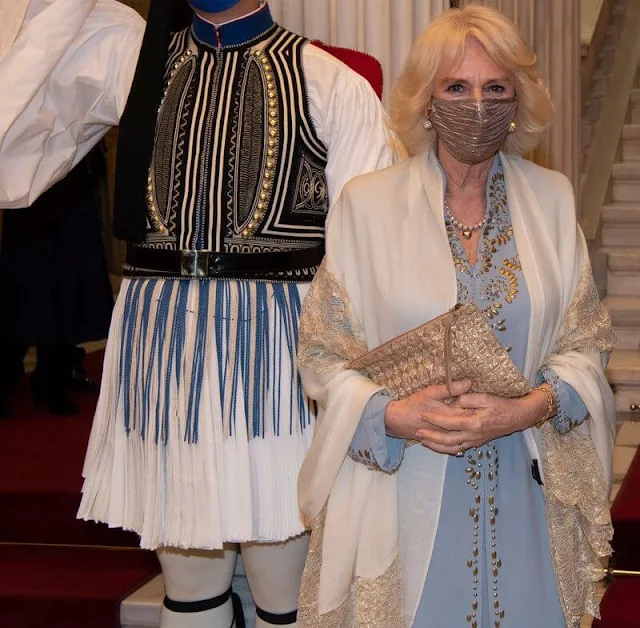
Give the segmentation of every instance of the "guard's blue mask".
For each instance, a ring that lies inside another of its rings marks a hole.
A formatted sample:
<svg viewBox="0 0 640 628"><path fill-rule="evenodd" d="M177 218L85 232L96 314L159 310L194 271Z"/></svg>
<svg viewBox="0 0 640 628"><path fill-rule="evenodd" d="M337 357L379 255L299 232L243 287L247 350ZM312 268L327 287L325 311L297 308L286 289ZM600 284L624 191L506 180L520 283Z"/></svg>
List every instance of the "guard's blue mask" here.
<svg viewBox="0 0 640 628"><path fill-rule="evenodd" d="M207 13L219 13L227 10L238 4L241 0L188 0L193 9Z"/></svg>

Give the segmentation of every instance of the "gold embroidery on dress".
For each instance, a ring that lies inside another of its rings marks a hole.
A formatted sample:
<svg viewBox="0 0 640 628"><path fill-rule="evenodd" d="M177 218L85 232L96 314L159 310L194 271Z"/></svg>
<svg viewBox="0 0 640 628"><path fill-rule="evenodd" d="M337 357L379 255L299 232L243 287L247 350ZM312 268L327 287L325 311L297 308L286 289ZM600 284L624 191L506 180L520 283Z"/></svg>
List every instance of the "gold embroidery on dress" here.
<svg viewBox="0 0 640 628"><path fill-rule="evenodd" d="M489 495L487 499L490 532L492 587L491 586L490 607L489 612L493 609L494 617L494 624L495 628L500 628L502 619L505 617L505 612L500 603L498 582L499 572L502 566L502 562L498 555L497 544L497 531L496 527L499 514L499 509L496 499L496 491L498 482L499 466L499 459L496 445L492 444L486 448L487 468L487 478L489 482ZM479 457L482 453L483 452L479 452Z"/></svg>
<svg viewBox="0 0 640 628"><path fill-rule="evenodd" d="M484 286L483 290L484 294L484 298L488 300L495 299L489 306L485 307L484 311L490 321L502 314L503 303L498 299L502 298L508 304L512 304L515 300L519 292L519 285L518 278L522 271L519 256L517 255L510 259L504 259L503 264L499 272L504 278L502 281L494 279ZM492 324L493 329L499 332L503 332L507 330L506 319L502 318ZM511 345L504 348L509 353L512 349Z"/></svg>
<svg viewBox="0 0 640 628"><path fill-rule="evenodd" d="M481 264L477 274L477 279L495 269L494 258L498 251L513 238L513 230L509 214L504 174L500 170L493 175L488 185L488 220L483 232L479 253ZM483 309L490 321L499 316L504 305L503 301L510 304L516 299L519 290L518 277L522 270L518 255L504 260L499 271L501 276L488 280L482 288L483 297L489 304ZM472 269L467 262L454 226L446 220L446 229L452 251L452 256L455 268L464 274L471 275ZM468 299L468 290L458 280L458 302ZM505 319L503 318L493 324L494 330L506 331ZM487 237L493 233L494 237Z"/></svg>
<svg viewBox="0 0 640 628"><path fill-rule="evenodd" d="M350 458L356 462L364 465L368 468L374 470L380 471L381 469L375 460L373 455L369 449L362 449L354 450L350 448L348 454Z"/></svg>
<svg viewBox="0 0 640 628"><path fill-rule="evenodd" d="M491 578L488 587L487 612L492 615L493 628L499 628L506 614L499 600L499 574L502 564L499 554L496 528L499 511L497 503L498 457L496 444L491 443L468 454L466 467L467 483L473 491L472 504L468 512L473 528L472 546L466 564L472 575L472 599L464 617L470 628L478 628L481 599L481 578ZM447 227L455 267L462 273L474 277L478 284L479 296L486 305L483 309L495 332L503 332L507 330L506 320L503 316L504 305L514 303L519 291L519 276L522 270L518 255L503 260L496 277L486 276L496 267L495 258L499 251L512 240L513 232L508 207L504 174L500 171L493 175L488 185L488 221L483 231L479 252L481 263L475 276L467 262L454 229ZM483 563L479 538L481 529L485 535L491 566L488 573L480 572L480 567ZM469 289L458 279L458 303L469 300ZM488 495L483 495L480 483L484 475ZM512 347L505 347L508 352Z"/></svg>
<svg viewBox="0 0 640 628"><path fill-rule="evenodd" d="M473 524L473 537L471 554L466 563L473 576L473 600L465 618L471 628L478 628L479 594L480 587L479 572L479 555L481 550L479 546L480 518L482 512L487 519L489 530L489 538L492 582L490 590L488 602L490 606L489 612L494 611L494 628L500 628L502 620L505 616L505 612L501 606L499 599L499 571L502 566L502 562L498 555L498 546L496 525L499 512L496 494L498 480L499 460L496 444L491 443L468 454L467 461L469 465L464 471L468 475L467 484L474 490L473 504L468 512ZM482 479L483 469L483 463L488 483L489 494L486 498L486 507L482 507L482 498L478 481Z"/></svg>
<svg viewBox="0 0 640 628"><path fill-rule="evenodd" d="M509 242L513 235L513 228L511 224L508 208L505 178L502 169L493 175L488 187L488 197L492 208L491 217L491 224L495 225L497 232L495 238L488 240L492 253L496 253L499 247L503 246Z"/></svg>
<svg viewBox="0 0 640 628"><path fill-rule="evenodd" d="M492 303L483 309L491 321L499 315L503 305L501 299L508 304L513 303L518 295L519 289L518 275L522 272L519 256L514 256L516 257L504 259L499 272L502 277L490 280L483 288L483 297ZM505 331L507 328L503 319L493 326L500 331Z"/></svg>
<svg viewBox="0 0 640 628"><path fill-rule="evenodd" d="M473 525L473 547L471 552L471 556L467 559L467 567L472 571L473 581L473 600L471 604L471 609L466 615L466 621L474 628L478 627L477 616L479 605L478 601L479 593L479 575L478 560L479 550L478 546L479 542L479 515L481 500L479 486L475 481L481 479L482 471L478 468L482 465L479 461L482 452L476 449L474 454L469 454L467 460L470 466L465 470L468 475L467 484L471 486L475 493L474 504L469 510L469 516L471 517Z"/></svg>
<svg viewBox="0 0 640 628"><path fill-rule="evenodd" d="M505 300L509 304L514 301L518 293L518 281L517 274L522 270L519 259L517 256L512 259L505 259L503 262L503 266L499 272L506 278L509 283L508 291Z"/></svg>
<svg viewBox="0 0 640 628"><path fill-rule="evenodd" d="M479 253L481 263L479 274L486 274L494 267L493 258L500 248L509 242L513 235L513 229L511 225L507 207L506 185L503 172L499 171L494 174L488 185L488 203L487 222L483 230ZM461 247L455 227L449 220L445 218L445 224L447 235L451 244L454 267L467 275L472 273ZM495 236L491 238L487 237L495 230Z"/></svg>

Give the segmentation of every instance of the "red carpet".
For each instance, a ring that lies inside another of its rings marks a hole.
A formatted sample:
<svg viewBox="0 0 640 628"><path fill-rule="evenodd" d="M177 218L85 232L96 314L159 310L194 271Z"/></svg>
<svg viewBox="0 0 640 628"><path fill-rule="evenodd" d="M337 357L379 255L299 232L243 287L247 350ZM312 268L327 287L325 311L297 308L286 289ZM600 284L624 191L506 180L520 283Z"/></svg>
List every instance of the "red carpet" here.
<svg viewBox="0 0 640 628"><path fill-rule="evenodd" d="M601 611L602 619L594 621L593 628L640 628L640 579L634 578L617 580L609 586L601 603Z"/></svg>
<svg viewBox="0 0 640 628"><path fill-rule="evenodd" d="M613 544L616 567L621 569L640 570L640 448L636 454L612 507L612 517L615 531Z"/></svg>
<svg viewBox="0 0 640 628"><path fill-rule="evenodd" d="M157 563L154 553L138 551L56 548L24 546L0 546L0 626L10 628L115 628L119 626L119 602L158 572Z"/></svg>
<svg viewBox="0 0 640 628"><path fill-rule="evenodd" d="M13 405L15 419L0 421L0 554L0 627L21 628L118 628L119 601L159 571L155 554L143 551L45 547L46 544L123 547L137 547L137 536L132 533L109 529L105 525L75 520L82 482L81 471L97 397L97 393L78 393L73 398L82 406L80 415L72 417L57 417L34 408L29 397L28 378L24 378ZM99 378L103 353L88 355L86 365L89 375ZM7 545L11 543L32 543L40 545Z"/></svg>
<svg viewBox="0 0 640 628"><path fill-rule="evenodd" d="M75 516L79 504L82 482L81 471L98 393L78 393L73 396L81 407L81 415L70 417L55 417L42 410L36 410L30 400L28 378L23 378L14 403L14 419L0 422L0 541L50 543L64 543L137 547L137 535L119 530L109 530L106 526L76 520ZM102 364L103 351L87 355L86 368L91 377L99 378Z"/></svg>
<svg viewBox="0 0 640 628"><path fill-rule="evenodd" d="M614 538L613 542L615 567L624 570L640 571L640 448L636 454L612 507L612 518L614 526ZM601 603L602 620L594 622L593 628L640 628L640 578L619 578L609 586Z"/></svg>

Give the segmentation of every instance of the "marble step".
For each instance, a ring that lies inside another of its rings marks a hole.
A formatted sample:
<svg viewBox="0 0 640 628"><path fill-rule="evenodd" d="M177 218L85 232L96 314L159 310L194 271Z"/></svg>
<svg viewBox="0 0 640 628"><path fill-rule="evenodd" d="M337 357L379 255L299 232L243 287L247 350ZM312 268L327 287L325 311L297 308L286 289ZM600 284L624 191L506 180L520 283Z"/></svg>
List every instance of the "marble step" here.
<svg viewBox="0 0 640 628"><path fill-rule="evenodd" d="M640 160L640 124L628 124L623 127L623 161L636 161Z"/></svg>
<svg viewBox="0 0 640 628"><path fill-rule="evenodd" d="M631 120L632 124L640 124L640 89L634 89L631 93L630 105L631 113Z"/></svg>
<svg viewBox="0 0 640 628"><path fill-rule="evenodd" d="M624 327L616 328L615 330L617 338L616 349L627 350L640 350L640 325L632 327Z"/></svg>
<svg viewBox="0 0 640 628"><path fill-rule="evenodd" d="M614 296L640 296L640 247L623 248L621 247L602 248L599 252L607 254L607 265L608 269L607 280L607 294Z"/></svg>
<svg viewBox="0 0 640 628"><path fill-rule="evenodd" d="M581 130L580 134L581 142L581 147L584 151L589 148L591 144L593 136L593 125L586 121L581 121Z"/></svg>
<svg viewBox="0 0 640 628"><path fill-rule="evenodd" d="M612 323L616 331L620 328L640 325L640 297L628 296L608 296L604 298L603 303L610 315Z"/></svg>
<svg viewBox="0 0 640 628"><path fill-rule="evenodd" d="M637 272L613 272L609 271L607 275L607 294L614 296L640 296L640 274Z"/></svg>
<svg viewBox="0 0 640 628"><path fill-rule="evenodd" d="M613 189L613 200L616 202L636 202L640 203L640 161L629 161L614 164L612 169Z"/></svg>
<svg viewBox="0 0 640 628"><path fill-rule="evenodd" d="M627 413L632 420L640 421L640 350L626 350L614 349L607 370L607 376L614 391L617 411Z"/></svg>
<svg viewBox="0 0 640 628"><path fill-rule="evenodd" d="M614 272L635 272L640 273L640 246L636 247L603 247L598 251L607 255L607 266L609 271Z"/></svg>
<svg viewBox="0 0 640 628"><path fill-rule="evenodd" d="M583 115L582 117L584 121L593 124L597 122L600 116L601 111L602 107L602 98L596 96L592 94L584 108Z"/></svg>
<svg viewBox="0 0 640 628"><path fill-rule="evenodd" d="M627 296L609 295L602 301L609 312L617 337L616 349L627 350L640 350L640 297Z"/></svg>
<svg viewBox="0 0 640 628"><path fill-rule="evenodd" d="M589 96L601 97L606 95L609 86L610 74L605 72L601 68L597 68L592 75L591 90L590 88Z"/></svg>
<svg viewBox="0 0 640 628"><path fill-rule="evenodd" d="M602 244L606 247L640 247L640 179L637 184L638 196L638 202L616 202L606 205L603 210L602 221L603 221Z"/></svg>
<svg viewBox="0 0 640 628"><path fill-rule="evenodd" d="M158 575L125 598L120 605L120 626L123 628L158 628L160 624L160 618L164 595L164 587L162 575Z"/></svg>

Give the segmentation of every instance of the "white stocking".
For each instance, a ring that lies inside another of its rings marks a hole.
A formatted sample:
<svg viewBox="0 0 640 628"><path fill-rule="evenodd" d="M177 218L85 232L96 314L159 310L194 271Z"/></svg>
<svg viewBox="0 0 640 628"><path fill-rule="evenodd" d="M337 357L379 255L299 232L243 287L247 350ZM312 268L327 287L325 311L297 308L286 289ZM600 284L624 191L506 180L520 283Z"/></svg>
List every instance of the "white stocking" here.
<svg viewBox="0 0 640 628"><path fill-rule="evenodd" d="M179 550L165 547L157 552L162 568L165 586L166 596L176 602L197 602L210 599L225 593L231 587L237 556L236 550L231 548L223 551ZM160 628L230 628L234 618L231 598L219 607L198 612L176 612L163 607L161 617Z"/></svg>
<svg viewBox="0 0 640 628"><path fill-rule="evenodd" d="M297 610L301 579L307 553L309 541L308 534L282 543L273 544L255 543L242 544L241 549L246 575L256 606L269 613L280 615ZM257 616L255 628L270 628L276 624L268 623ZM287 628L296 628L296 623L287 624Z"/></svg>

